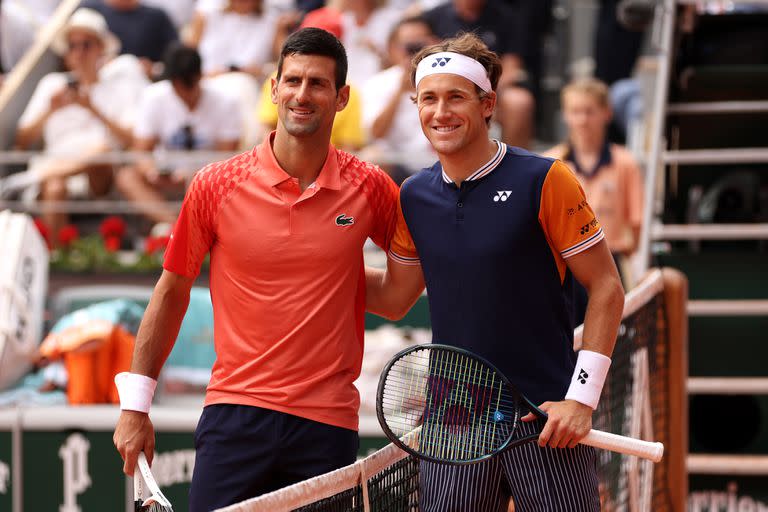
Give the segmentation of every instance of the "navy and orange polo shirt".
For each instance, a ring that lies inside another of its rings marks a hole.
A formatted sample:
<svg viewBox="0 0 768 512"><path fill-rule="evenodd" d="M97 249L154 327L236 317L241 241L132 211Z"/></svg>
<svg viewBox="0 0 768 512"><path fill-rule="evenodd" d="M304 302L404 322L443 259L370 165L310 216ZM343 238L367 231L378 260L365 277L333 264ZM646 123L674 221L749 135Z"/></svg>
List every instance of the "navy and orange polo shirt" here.
<svg viewBox="0 0 768 512"><path fill-rule="evenodd" d="M576 360L573 348L573 279L564 260L597 245L605 236L575 176L561 161L546 158L497 142L498 150L493 158L457 187L443 171L439 162L406 180L401 189L397 226L389 253L390 258L401 264L421 264L427 288L434 342L465 348L490 360L534 403L564 399Z"/></svg>
<svg viewBox="0 0 768 512"><path fill-rule="evenodd" d="M266 408L349 429L358 429L359 394L353 383L360 374L363 351L365 295L363 247L369 237L382 248L388 247L394 231L398 188L382 170L330 145L326 160L315 182L302 191L298 182L281 168L271 148L274 132L260 146L229 159L209 165L197 173L188 190L165 256L164 269L177 274L192 277L197 275L205 255L210 252L210 287L214 313L214 340L216 357L204 404L240 404Z"/></svg>

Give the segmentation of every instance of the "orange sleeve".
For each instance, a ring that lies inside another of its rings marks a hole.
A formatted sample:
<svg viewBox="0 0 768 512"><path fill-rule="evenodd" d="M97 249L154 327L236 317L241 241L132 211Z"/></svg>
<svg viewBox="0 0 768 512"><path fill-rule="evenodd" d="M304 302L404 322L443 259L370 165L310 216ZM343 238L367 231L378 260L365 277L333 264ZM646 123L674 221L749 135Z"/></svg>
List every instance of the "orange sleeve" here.
<svg viewBox="0 0 768 512"><path fill-rule="evenodd" d="M564 260L586 250L600 242L604 237L602 229L593 211L586 200L585 194L574 173L562 161L556 160L551 167L544 181L542 188L539 212L539 220L553 253Z"/></svg>
<svg viewBox="0 0 768 512"><path fill-rule="evenodd" d="M411 235L403 215L401 201L401 196L398 196L396 218L395 230L388 254L389 257L396 262L405 265L420 265L419 258Z"/></svg>

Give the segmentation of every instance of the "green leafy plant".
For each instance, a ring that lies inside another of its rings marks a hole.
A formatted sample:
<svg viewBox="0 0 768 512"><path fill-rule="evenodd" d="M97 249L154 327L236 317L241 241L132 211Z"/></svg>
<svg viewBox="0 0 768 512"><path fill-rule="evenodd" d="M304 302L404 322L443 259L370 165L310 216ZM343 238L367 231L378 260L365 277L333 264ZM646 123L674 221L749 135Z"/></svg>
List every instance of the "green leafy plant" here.
<svg viewBox="0 0 768 512"><path fill-rule="evenodd" d="M144 241L144 251L121 250L126 229L125 223L120 217L110 216L103 220L97 233L81 237L76 225L63 226L56 235L56 244L52 244L50 231L44 223L36 218L35 224L51 250L50 265L52 270L75 272L146 272L160 270L162 266L164 252L169 240L168 236L156 237L147 237Z"/></svg>

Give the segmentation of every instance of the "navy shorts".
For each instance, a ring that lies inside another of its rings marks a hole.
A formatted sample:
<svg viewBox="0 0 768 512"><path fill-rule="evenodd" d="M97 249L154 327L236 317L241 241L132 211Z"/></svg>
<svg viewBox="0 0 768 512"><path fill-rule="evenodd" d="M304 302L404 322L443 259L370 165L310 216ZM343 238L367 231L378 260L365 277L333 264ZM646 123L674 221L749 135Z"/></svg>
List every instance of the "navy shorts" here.
<svg viewBox="0 0 768 512"><path fill-rule="evenodd" d="M205 512L236 503L339 468L355 462L359 444L358 432L263 408L242 405L216 404L204 408L195 433L196 456L189 498L191 512Z"/></svg>

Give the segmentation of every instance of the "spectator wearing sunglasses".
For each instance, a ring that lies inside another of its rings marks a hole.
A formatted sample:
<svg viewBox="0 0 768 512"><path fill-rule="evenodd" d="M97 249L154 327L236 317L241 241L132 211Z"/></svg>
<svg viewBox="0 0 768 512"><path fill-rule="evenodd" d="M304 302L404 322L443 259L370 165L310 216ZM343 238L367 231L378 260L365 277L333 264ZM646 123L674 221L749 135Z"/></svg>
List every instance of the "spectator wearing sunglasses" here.
<svg viewBox="0 0 768 512"><path fill-rule="evenodd" d="M164 59L165 75L166 79L151 85L145 90L140 102L133 134L133 149L137 151L154 151L157 158L144 160L121 169L117 176L117 186L121 193L136 203L149 219L169 230L178 212L165 199L181 199L194 170L162 156L162 151L180 151L203 150L233 151L237 148L242 130L241 119L235 99L202 82L201 56L194 48L175 43L170 46Z"/></svg>
<svg viewBox="0 0 768 512"><path fill-rule="evenodd" d="M412 100L415 90L410 79L410 63L414 55L424 47L438 42L427 19L417 16L406 18L398 22L391 32L388 41L389 61L394 65L372 76L363 87L363 123L371 143L366 154L366 158L380 162L398 184L413 173L433 163L436 156L421 129L417 109Z"/></svg>
<svg viewBox="0 0 768 512"><path fill-rule="evenodd" d="M42 78L19 121L15 140L17 149L32 149L42 143L44 155L30 161L29 170L4 179L0 185L3 195L11 195L23 189L22 197L36 198L38 189L43 206L43 220L55 234L68 220L64 213L45 207L53 201L61 201L74 196L101 196L111 189L112 166L96 161L100 153L123 148L130 144L134 105L147 82L138 59L127 54L114 59L120 48L119 39L108 29L105 19L95 10L81 8L76 10L53 42L53 50L62 57L66 72L52 72Z"/></svg>

